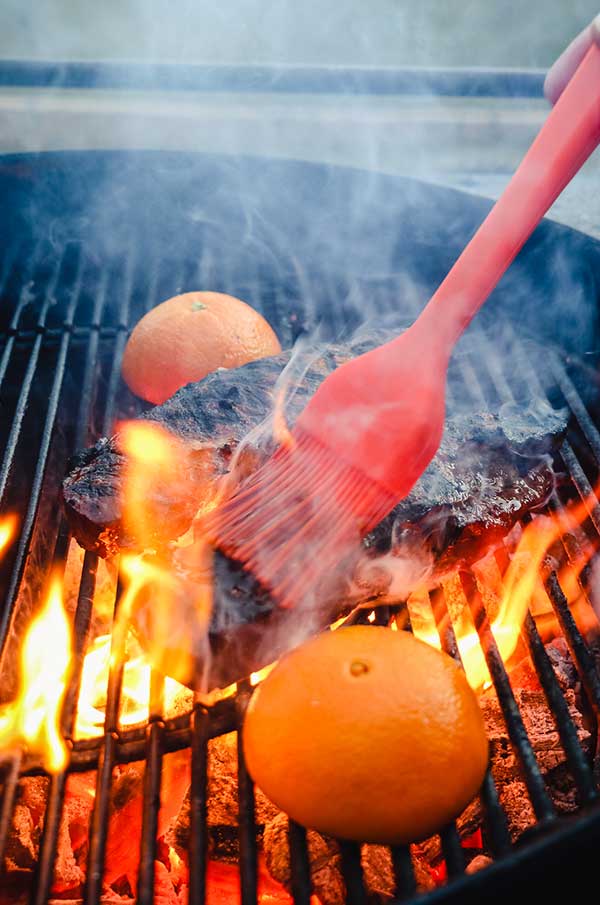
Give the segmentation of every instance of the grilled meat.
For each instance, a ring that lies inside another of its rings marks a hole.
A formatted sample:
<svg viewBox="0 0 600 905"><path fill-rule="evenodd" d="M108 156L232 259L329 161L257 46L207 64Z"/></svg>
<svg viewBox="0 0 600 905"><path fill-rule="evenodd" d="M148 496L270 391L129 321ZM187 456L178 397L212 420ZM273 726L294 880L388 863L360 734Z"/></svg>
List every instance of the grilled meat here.
<svg viewBox="0 0 600 905"><path fill-rule="evenodd" d="M526 511L545 501L553 481L548 455L566 431L566 414L539 403L477 413L450 409L440 450L412 491L365 541L366 547L381 552L392 545L392 525L396 537L406 529L428 539L436 559L464 534L475 537L494 528L506 529ZM147 501L154 529L153 545L160 546L186 532L211 485L230 470L235 449L247 437L235 460L236 473L241 477L253 469L271 450L269 430L263 431L257 439L252 434L273 409L275 383L290 360L289 351L233 370L220 370L178 391L170 400L142 415L142 419L159 425L182 443L166 486L158 481ZM77 455L63 483L63 499L73 532L81 545L107 558L124 549L136 549L140 542L122 522L122 505L127 458L116 435ZM285 418L290 425L327 374L343 362L390 337L374 330L368 337L345 346L329 346L316 349L299 380L291 373L286 391ZM450 369L450 386L459 379Z"/></svg>
<svg viewBox="0 0 600 905"><path fill-rule="evenodd" d="M189 684L225 685L263 666L290 647L350 609L359 601L398 594L396 564L409 562L423 574L433 571L437 575L467 553L471 559L500 537L526 512L544 504L555 484L551 455L566 430L566 414L538 401L474 413L453 403L448 413L444 436L438 453L412 491L364 541L362 549L345 564L316 602L307 601L301 612L279 609L266 591L238 564L216 551L213 560L213 601L208 640L194 610L194 586L207 576L195 576L193 567L182 563L167 543L187 532L202 501L218 479L234 468L237 479L254 469L272 449L271 431L258 429L272 411L277 382L287 364L285 418L290 425L331 369L390 337L377 331L346 346L324 346L290 362L290 352L231 370L221 370L181 389L169 400L141 417L166 429L178 440L177 461L167 484L158 480L145 502L153 515L155 555L182 576L180 599L173 608L174 632L165 632L164 619L156 626L152 595L140 599L136 619L142 642L146 636L157 667ZM139 549L140 540L122 521L122 501L127 460L118 436L101 440L76 458L63 484L64 502L74 534L84 547L108 557L124 549ZM459 398L460 373L451 367L449 377L452 400ZM179 670L182 628L191 656ZM156 630L160 643L151 643Z"/></svg>

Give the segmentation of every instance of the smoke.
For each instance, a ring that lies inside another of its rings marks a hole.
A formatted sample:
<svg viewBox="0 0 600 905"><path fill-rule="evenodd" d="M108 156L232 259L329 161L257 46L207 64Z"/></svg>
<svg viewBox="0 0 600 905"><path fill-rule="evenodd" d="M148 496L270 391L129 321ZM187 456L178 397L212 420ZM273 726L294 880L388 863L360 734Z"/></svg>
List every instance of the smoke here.
<svg viewBox="0 0 600 905"><path fill-rule="evenodd" d="M178 0L176 5L166 0L106 0L101 5L88 0L47 0L37 3L20 0L3 0L3 48L4 56L45 59L106 59L224 63L293 63L363 65L548 66L566 42L591 20L598 9L593 0L556 0L551 4L530 4L525 11L518 0L490 3L479 0L449 0L441 5L437 0L380 0L367 4L352 0L324 5L314 0L303 3L238 0L217 5L201 0Z"/></svg>
<svg viewBox="0 0 600 905"><path fill-rule="evenodd" d="M348 86L342 74L335 90L313 90L303 71L296 75L304 90L279 91L277 81L293 66L547 66L572 35L597 11L593 3L573 2L524 11L516 0L500 4L417 2L275 3L241 0L231 4L134 2L22 4L7 0L2 16L12 23L11 57L65 60L108 58L151 64L147 91L137 90L134 68L126 91L56 92L43 99L20 98L24 126L19 146L118 150L66 159L21 214L30 227L50 237L54 256L67 242L80 243L85 259L111 274L104 324L133 323L148 307L181 290L210 289L232 292L262 310L293 354L277 386L292 407L304 398L297 389L317 362L321 342L351 341L354 350L383 323L398 331L413 320L486 214L485 201L383 173L408 174L432 182L450 182L475 169L484 175L515 167L547 111L541 99L515 123L501 101L451 98L370 94L363 90L370 72L356 70ZM544 344L554 342L573 355L597 346L598 329L593 270L585 241L557 228L544 228L505 279L454 358L460 378L452 382L448 398L449 417L475 411L530 412L550 383ZM348 580L351 600L376 588L396 598L432 579L434 562L431 539L446 530L447 509L436 510L425 533L408 532L402 519L387 525L384 549L372 545ZM322 626L324 610L310 606L255 642L258 661ZM152 65L166 62L208 64L203 90L167 90L165 71ZM254 93L247 84L223 90L223 65L279 64ZM508 384L505 363L514 360L515 334L535 337L528 364L543 381L539 390L512 368ZM236 481L249 448L265 449L273 442L271 412L239 445L234 464ZM485 509L491 475L484 473L474 499ZM461 462L480 472L483 458L475 448ZM479 331L484 326L493 343L493 357ZM121 149L143 150L128 157ZM513 332L498 328L510 321Z"/></svg>

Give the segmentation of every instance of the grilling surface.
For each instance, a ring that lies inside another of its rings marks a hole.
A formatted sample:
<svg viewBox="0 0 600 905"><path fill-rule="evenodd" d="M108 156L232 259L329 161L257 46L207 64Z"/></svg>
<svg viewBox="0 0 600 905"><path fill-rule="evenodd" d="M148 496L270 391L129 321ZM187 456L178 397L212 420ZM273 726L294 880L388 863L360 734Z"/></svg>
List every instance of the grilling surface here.
<svg viewBox="0 0 600 905"><path fill-rule="evenodd" d="M315 320L314 284L327 283L330 302L346 278L282 265L280 259L245 286L226 261L223 270L196 245L186 258L160 253L151 265L134 240L106 256L88 241L66 241L64 216L50 241L12 232L5 245L0 277L5 322L1 363L3 459L0 480L4 509L19 512L20 537L1 565L5 600L1 626L4 671L15 658L18 638L52 562L65 560L69 539L67 524L55 516L59 487L69 455L103 435L110 435L115 419L135 415L140 409L120 384L119 364L128 331L142 312L179 289L213 288L239 295L263 312L288 343ZM208 739L239 727L250 688L242 682L235 695L208 708L199 699L190 714L165 720L155 693L148 725L124 732L119 725L120 666L126 654L116 641L102 737L73 743L70 770L98 769L86 889L87 901L100 901L112 771L115 764L145 758L146 770L138 901L152 901L156 847L157 796L164 753L192 746L190 849L190 902L204 902L207 849L206 808L206 763ZM504 719L534 811L540 838L523 844L519 854L531 851L530 862L515 857L492 775L488 774L482 790L489 851L499 860L478 875L458 879L434 895L476 902L484 889L489 901L515 882L578 850L584 857L598 831L597 789L590 761L579 740L534 620L528 616L522 634L555 720L583 810L577 822L564 828L555 812L504 665L489 628L479 609L478 633ZM524 344L508 318L502 329L480 330L478 359L466 355L458 361L467 403L486 408L516 404L525 384L544 405L569 408L570 430L554 462L554 470L564 478L549 499L550 510L559 511L570 498L589 498L597 479L600 439L595 423L597 385L591 372L593 341L585 348L586 366L566 362L561 354ZM592 654L578 628L552 569L545 578L548 595L594 714L600 706L600 686ZM249 904L257 898L257 845L252 786L241 759L239 765L240 827L239 842L242 901ZM33 900L42 903L49 895L66 776L61 773L51 780ZM95 553L86 553L74 619L76 670L80 669L91 618L96 569ZM362 274L357 284L380 304L382 314L392 309L408 282L400 261L393 272ZM40 771L37 764L15 757L5 764L0 830L0 844L6 840L21 773ZM291 827L292 888L297 902L307 902L310 888L305 834L300 827ZM346 284L326 330L336 338L360 322L361 307ZM359 846L342 844L342 862L349 902L364 902ZM595 503L580 530L564 535L565 561L576 560L582 544L596 545L600 514ZM450 826L440 837L450 877L461 875L465 864L456 829ZM416 885L407 849L393 852L398 897L412 897ZM76 680L68 697L62 724L66 738L73 737ZM459 651L449 622L440 620L442 646L456 657ZM468 573L462 579L471 601L476 593ZM391 613L381 608L376 621L387 621ZM31 161L24 161L25 173L36 170ZM510 360L497 351L511 349ZM38 200L48 195L37 186Z"/></svg>

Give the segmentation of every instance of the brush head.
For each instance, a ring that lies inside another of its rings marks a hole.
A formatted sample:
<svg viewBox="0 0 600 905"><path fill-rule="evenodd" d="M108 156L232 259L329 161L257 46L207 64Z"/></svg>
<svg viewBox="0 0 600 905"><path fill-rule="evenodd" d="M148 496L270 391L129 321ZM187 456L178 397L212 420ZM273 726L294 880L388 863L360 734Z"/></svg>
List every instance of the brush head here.
<svg viewBox="0 0 600 905"><path fill-rule="evenodd" d="M230 557L241 562L273 595L281 606L289 607L301 601L311 602L317 598L319 588L335 568L358 548L361 540L396 504L396 498L358 469L342 463L332 450L298 427L290 444L280 448L252 477L239 492L203 520L200 527L211 542Z"/></svg>
<svg viewBox="0 0 600 905"><path fill-rule="evenodd" d="M210 541L229 556L243 563L284 607L317 592L322 579L357 549L362 537L376 526L412 488L439 447L443 429L447 350L443 344L424 344L414 325L397 339L347 362L327 377L300 415L287 441L238 493L214 511L200 524Z"/></svg>

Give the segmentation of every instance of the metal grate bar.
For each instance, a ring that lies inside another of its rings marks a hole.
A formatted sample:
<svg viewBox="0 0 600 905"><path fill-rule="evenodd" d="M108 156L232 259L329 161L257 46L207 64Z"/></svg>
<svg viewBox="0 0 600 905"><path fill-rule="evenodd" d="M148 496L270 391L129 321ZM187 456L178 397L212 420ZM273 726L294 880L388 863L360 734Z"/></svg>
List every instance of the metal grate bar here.
<svg viewBox="0 0 600 905"><path fill-rule="evenodd" d="M122 589L120 579L117 585L114 621L115 625L111 637L111 651L105 715L104 734L101 751L99 756L95 795L90 832L90 844L87 871L86 902L95 905L99 905L102 888L102 880L108 830L112 774L116 761L118 750L118 722L120 695L125 655L125 629L118 617L119 607L122 600Z"/></svg>
<svg viewBox="0 0 600 905"><path fill-rule="evenodd" d="M49 794L44 819L44 823L38 858L36 874L34 878L34 894L31 900L31 905L46 905L49 898L52 885L57 844L67 779L67 774L65 770L51 777Z"/></svg>
<svg viewBox="0 0 600 905"><path fill-rule="evenodd" d="M555 812L518 707L502 660L489 625L480 625L478 631L487 664L503 714L510 740L516 752L522 771L525 784L538 820L542 822L554 818Z"/></svg>
<svg viewBox="0 0 600 905"><path fill-rule="evenodd" d="M566 510L555 490L548 501L548 508L555 514L561 523L561 543L571 564L575 565L580 562L587 551L586 560L590 559L595 551L588 536L579 524L575 523L570 519ZM581 570L580 577L580 584L585 593L586 589L582 582L588 565Z"/></svg>
<svg viewBox="0 0 600 905"><path fill-rule="evenodd" d="M493 855L498 856L511 850L512 845L504 810L501 805L496 785L489 766L480 793L484 812L487 818L486 829L489 835L490 849ZM442 649L464 668L453 626L449 618L442 616L443 611L447 614L447 608L435 605L432 608ZM442 601L444 596L442 591L438 591L435 596Z"/></svg>
<svg viewBox="0 0 600 905"><path fill-rule="evenodd" d="M206 878L208 847L207 806L208 791L207 786L208 745L210 723L208 710L196 702L191 719L192 740L191 765L190 813L189 872L189 905L204 905L206 898Z"/></svg>
<svg viewBox="0 0 600 905"><path fill-rule="evenodd" d="M365 887L361 861L361 848L359 843L340 839L339 844L340 849L342 874L346 889L346 901L347 905L367 905L367 895Z"/></svg>
<svg viewBox="0 0 600 905"><path fill-rule="evenodd" d="M128 333L129 313L134 287L134 277L136 262L134 254L130 251L126 258L125 272L123 278L123 296L119 311L119 324L121 328L117 333L113 345L113 352L111 368L108 382L106 406L102 423L102 435L108 435L112 432L116 411L118 392L121 376L121 364Z"/></svg>
<svg viewBox="0 0 600 905"><path fill-rule="evenodd" d="M74 445L75 451L79 450L91 439L97 439L90 436L90 429L92 418L92 404L94 397L94 388L97 374L100 337L99 331L93 330L89 335L82 379L82 386ZM93 317L94 322L101 320L106 301L108 276L107 272L103 270L94 300Z"/></svg>
<svg viewBox="0 0 600 905"><path fill-rule="evenodd" d="M600 505L588 480L578 460L569 443L566 440L561 447L561 455L568 469L574 484L582 500L585 504L587 511L597 533L600 535Z"/></svg>
<svg viewBox="0 0 600 905"><path fill-rule="evenodd" d="M3 251L2 260L2 267L0 273L0 296L4 292L10 274L19 256L23 260L23 252L19 255L22 243L16 241L9 248ZM25 255L25 259L28 260L29 256Z"/></svg>
<svg viewBox="0 0 600 905"><path fill-rule="evenodd" d="M157 255L151 269L146 297L143 307L143 314L148 313L158 302L159 274L159 256Z"/></svg>
<svg viewBox="0 0 600 905"><path fill-rule="evenodd" d="M22 760L22 752L20 751L12 756L4 766L4 773L2 789L2 802L0 810L0 879L4 869L4 860L6 845L10 828L18 790L18 785Z"/></svg>
<svg viewBox="0 0 600 905"><path fill-rule="evenodd" d="M507 824L505 812L501 804L496 786L490 768L487 769L480 794L486 820L484 826L487 844L492 855L497 858L507 854L513 848Z"/></svg>
<svg viewBox="0 0 600 905"><path fill-rule="evenodd" d="M30 394L42 347L42 333L37 334L30 354L28 364L22 382L19 397L8 436L2 464L0 471L0 506L5 493L9 475L13 465L16 448L20 437L23 420L29 401ZM56 264L42 305L38 317L37 326L39 331L45 326L45 322L49 308L55 304L53 294L55 290L63 263L63 258L59 258ZM70 338L68 334L64 334L62 339L61 348L67 346ZM29 301L28 293L25 288L20 295ZM20 305L22 309L27 302L23 301ZM72 302L71 306L74 311L74 306Z"/></svg>
<svg viewBox="0 0 600 905"><path fill-rule="evenodd" d="M440 831L440 837L444 858L446 865L448 876L450 878L460 875L465 872L465 858L457 828L454 822Z"/></svg>
<svg viewBox="0 0 600 905"><path fill-rule="evenodd" d="M557 353L550 350L550 361L553 372L561 391L571 410L575 415L582 432L595 455L596 462L600 464L600 435L584 405L582 400Z"/></svg>
<svg viewBox="0 0 600 905"><path fill-rule="evenodd" d="M461 846L461 842L456 823L455 821L442 829L440 836L441 845L448 876L450 878L463 874L466 866L464 853ZM449 654L462 666L462 662L458 650L455 637L453 652ZM442 646L443 648L444 642L441 637L439 622L437 622L437 617L433 616L436 620L436 625ZM454 635L453 629L450 627L453 635ZM444 652L449 653L448 649Z"/></svg>
<svg viewBox="0 0 600 905"><path fill-rule="evenodd" d="M108 831L110 794L113 770L116 762L116 752L118 737L116 733L106 733L99 757L94 804L90 828L90 844L86 875L85 898L86 905L100 905L103 883L103 873Z"/></svg>
<svg viewBox="0 0 600 905"><path fill-rule="evenodd" d="M392 866L395 885L394 898L398 901L405 901L410 899L417 893L417 887L410 849L408 846L394 846L391 848Z"/></svg>
<svg viewBox="0 0 600 905"><path fill-rule="evenodd" d="M22 277L22 287L11 320L9 328L9 335L0 362L0 391L2 386L15 341L15 336L22 313L25 308L31 301L30 281L39 256L39 252L41 247L41 242L38 242L34 250L28 260L28 266ZM2 285L0 292L3 291L11 269L9 264L3 272L2 281Z"/></svg>
<svg viewBox="0 0 600 905"><path fill-rule="evenodd" d="M162 760L162 741L164 726L160 721L152 719L147 729L147 741L143 793L143 806L140 861L138 880L138 905L150 905L154 900L155 865L157 849L158 817L160 806L160 791Z"/></svg>
<svg viewBox="0 0 600 905"><path fill-rule="evenodd" d="M310 872L310 868L306 829L290 819L288 833L290 852L291 884L291 890L295 905L309 905L310 901L312 888Z"/></svg>
<svg viewBox="0 0 600 905"><path fill-rule="evenodd" d="M124 667L126 656L126 639L128 628L127 621L119 616L124 597L124 591L120 575L117 584L111 639L110 666L108 680L104 730L106 734L114 732L118 734L119 726L119 716L120 700Z"/></svg>
<svg viewBox="0 0 600 905"><path fill-rule="evenodd" d="M461 572L460 576L467 600L472 609L474 622L505 722L508 734L520 764L524 781L536 815L540 822L547 822L555 818L555 810L547 789L508 678L504 664L491 630L484 605L480 598L475 582L467 573Z"/></svg>
<svg viewBox="0 0 600 905"><path fill-rule="evenodd" d="M600 714L600 681L594 659L577 626L570 610L568 602L559 584L556 574L552 572L544 582L547 592L571 653L577 666L591 704L597 714Z"/></svg>
<svg viewBox="0 0 600 905"><path fill-rule="evenodd" d="M96 582L98 559L96 555L86 550L83 562L77 602L74 618L72 662L72 671L64 702L62 717L62 724L64 737L72 741L81 679L93 609L93 601Z"/></svg>
<svg viewBox="0 0 600 905"><path fill-rule="evenodd" d="M258 884L258 865L256 831L254 784L248 772L243 754L242 729L244 714L251 695L251 688L241 685L236 700L237 724L238 798L239 808L238 812L240 859L241 905L256 905Z"/></svg>
<svg viewBox="0 0 600 905"><path fill-rule="evenodd" d="M49 895L53 877L54 860L63 804L66 781L66 771L52 777L37 865L34 903L44 902ZM55 373L55 378L50 397L50 404L45 427L37 473L40 475L40 486L53 428L64 371L69 340L68 331L62 338ZM79 262L78 274L67 311L66 323L72 322L81 287L81 262ZM48 309L53 300L48 294L37 323L43 323ZM59 555L63 553L68 539L65 532L59 532ZM54 285L58 278L58 274L62 265L62 260L54 273ZM19 571L18 561L13 576ZM28 395L31 384L26 385L26 391ZM22 391L19 403L24 399ZM30 357L30 369L33 362ZM10 795L4 801L10 801ZM24 535L29 534L25 528Z"/></svg>
<svg viewBox="0 0 600 905"><path fill-rule="evenodd" d="M523 626L522 635L525 639L549 706L555 718L556 727L571 771L576 784L581 804L587 804L597 799L598 795L591 770L579 741L578 735L563 694L531 613L528 612Z"/></svg>
<svg viewBox="0 0 600 905"><path fill-rule="evenodd" d="M22 525L16 556L4 601L4 606L0 619L0 651L4 651L7 634L11 621L27 553L29 549L51 442L65 371L70 335L67 330L62 339L55 368L35 471L27 509ZM39 336L31 354L10 433L0 476L0 503L4 495L9 472L11 468L18 441L23 417L28 401L32 382L39 356L41 339ZM67 322L72 322L81 286L81 261L79 261L77 280L67 311ZM39 317L40 321L44 320L51 301L51 293L48 293ZM50 290L54 289L62 264L62 258L54 272Z"/></svg>

